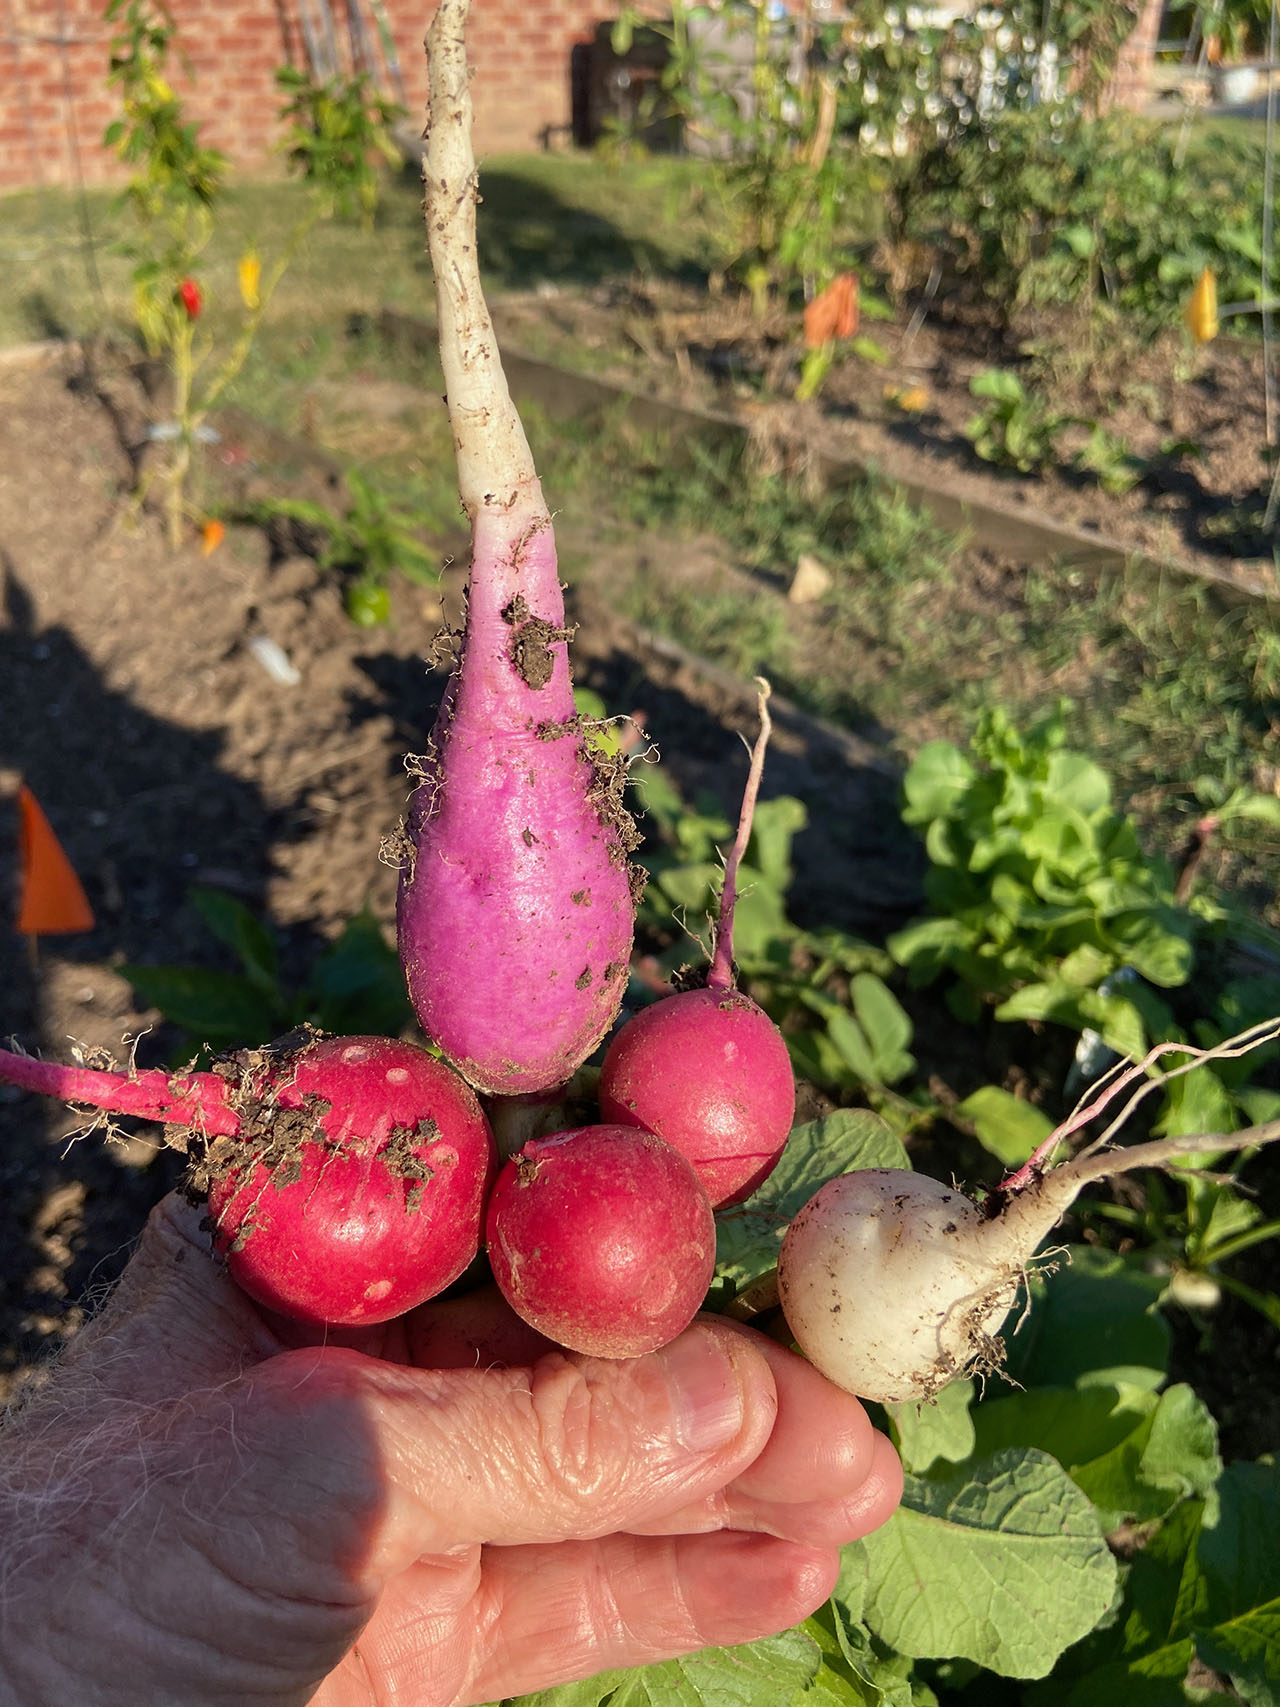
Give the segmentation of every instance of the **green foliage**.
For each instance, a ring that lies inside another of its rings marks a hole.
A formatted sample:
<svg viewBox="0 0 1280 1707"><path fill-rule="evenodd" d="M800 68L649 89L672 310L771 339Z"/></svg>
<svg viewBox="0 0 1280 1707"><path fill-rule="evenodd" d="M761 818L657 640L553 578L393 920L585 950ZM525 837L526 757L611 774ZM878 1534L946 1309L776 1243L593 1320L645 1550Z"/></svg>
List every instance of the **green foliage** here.
<svg viewBox="0 0 1280 1707"><path fill-rule="evenodd" d="M1074 416L1054 412L1030 394L1013 372L998 368L988 368L970 380L970 393L987 403L985 408L970 419L963 430L981 459L1025 473L1042 471L1057 459L1059 438L1064 429L1074 423Z"/></svg>
<svg viewBox="0 0 1280 1707"><path fill-rule="evenodd" d="M318 80L308 71L283 66L276 73L276 82L287 98L279 118L287 127L283 143L290 165L315 188L334 211L346 218L358 217L371 226L377 207L381 185L376 162L394 165L401 159L392 134L395 124L406 115L404 107L382 95L366 72Z"/></svg>
<svg viewBox="0 0 1280 1707"><path fill-rule="evenodd" d="M982 717L968 755L947 741L924 745L904 780L904 819L922 831L931 863L925 886L932 914L894 935L889 949L917 988L949 971L957 980L948 997L958 1015L975 1019L982 1005L993 1004L998 1019L1056 1020L1081 1030L1092 1027L1123 1053L1141 1054L1153 1025L1167 1032L1172 1016L1146 987L1109 984L1121 968L1133 968L1147 984L1167 988L1185 984L1192 966L1192 918L1174 899L1172 873L1165 863L1144 853L1132 821L1115 811L1106 772L1066 746L1062 708L1022 734L998 707Z"/></svg>
<svg viewBox="0 0 1280 1707"><path fill-rule="evenodd" d="M440 565L437 557L417 536L424 523L434 525L435 518L412 513L397 506L390 494L353 468L345 475L351 503L343 514L315 501L292 498L270 498L237 517L268 528L281 521L293 524L321 569L338 573L344 578L347 614L360 626L374 626L390 619L389 580L396 572L416 582L434 584L440 579Z"/></svg>
<svg viewBox="0 0 1280 1707"><path fill-rule="evenodd" d="M916 988L950 975L947 1002L958 1017L976 1022L986 1008L1000 1021L1053 1022L1081 1033L1076 1059L1081 1086L1121 1055L1137 1061L1153 1041L1187 1041L1171 1005L1156 992L1188 986L1199 948L1207 959L1234 919L1209 899L1191 908L1178 902L1170 867L1142 851L1133 822L1114 809L1107 773L1066 745L1062 710L1021 734L999 708L984 715L967 754L946 741L925 744L904 779L904 818L923 832L931 863L925 886L932 913L893 935L888 949ZM1117 1224L1178 1273L1237 1291L1269 1318L1280 1324L1280 1299L1250 1292L1221 1268L1231 1258L1280 1232L1251 1201L1230 1188L1243 1162L1236 1155L1212 1179L1193 1173L1152 1178L1139 1206L1103 1202L1093 1212L1098 1220ZM1231 1058L1200 1063L1172 1049L1160 1065L1174 1074L1163 1087L1153 1130L1166 1135L1213 1135L1280 1116L1280 1094L1255 1079L1278 1050L1268 1043ZM1206 1050L1261 1024L1280 1010L1280 977L1218 980L1202 974L1196 985L1190 1041ZM971 1092L954 1112L1007 1168L1020 1164L1049 1137L1053 1125L1043 1112L995 1085ZM1227 812L1275 820L1268 797L1213 789Z"/></svg>
<svg viewBox="0 0 1280 1707"><path fill-rule="evenodd" d="M398 1035L411 1018L396 951L385 942L380 926L367 909L353 917L334 941L318 955L301 985L287 984L281 973L278 941L268 927L238 900L221 891L199 888L191 892L191 901L211 933L238 961L237 972L203 967L125 965L120 969L144 1003L161 1009L166 1019L186 1032L194 1045L215 1052L253 1046L308 1023L328 1033Z"/></svg>
<svg viewBox="0 0 1280 1707"><path fill-rule="evenodd" d="M1185 441L1170 441L1154 459L1137 458L1122 439L1088 417L1052 410L1035 389L1026 387L1015 372L991 367L971 378L969 391L987 404L963 428L979 458L1024 473L1039 473L1059 463L1092 475L1104 491L1117 495L1128 491L1141 480L1151 465L1172 456L1188 455L1195 449ZM1087 430L1087 437L1068 454L1062 445L1063 436L1072 428Z"/></svg>
<svg viewBox="0 0 1280 1707"><path fill-rule="evenodd" d="M135 217L138 236L126 246L133 259L134 317L147 351L164 362L171 384L172 418L152 431L164 447L159 465L143 475L136 498L141 503L153 478L160 480L170 545L177 548L189 510L187 490L195 453L210 410L247 361L263 313L292 254L319 212L318 205L302 220L264 279L256 250L245 251L238 268L243 315L237 336L209 374L206 370L217 346L204 318L209 294L200 277L199 261L213 233L215 212L225 196L226 159L200 142L198 127L188 121L166 74L175 45L175 23L163 0L111 0L104 16L116 28L111 40L108 82L119 89L123 115L108 126L103 141L134 168L124 196Z"/></svg>
<svg viewBox="0 0 1280 1707"><path fill-rule="evenodd" d="M1118 114L1099 119L1049 106L1026 112L1008 111L923 149L896 200L893 224L898 242L922 245L947 280L948 293L986 302L1008 326L1024 308L1067 307L1120 309L1144 335L1177 325L1187 293L1205 267L1212 269L1225 299L1253 299L1259 295L1262 253L1261 217L1254 200L1229 187L1260 178L1263 160L1255 141L1207 130L1189 148L1172 128Z"/></svg>
<svg viewBox="0 0 1280 1707"><path fill-rule="evenodd" d="M164 0L110 0L104 18L114 29L109 48L108 84L118 90L122 112L107 128L103 139L133 170L124 195L138 222L139 238L132 246L137 324L152 354L170 351L189 319L179 299L180 282L194 273L198 259L212 232L214 211L224 192L227 163L222 154L200 143L198 128L185 120L181 101L167 79L176 26Z"/></svg>
<svg viewBox="0 0 1280 1707"><path fill-rule="evenodd" d="M739 981L781 1027L797 1070L815 1083L834 1090L856 1087L909 1124L920 1110L892 1090L915 1070L911 1021L879 974L889 968L884 953L833 927L807 932L787 916L786 895L792 879L791 842L808 820L803 804L790 796L758 802L746 856L739 871L739 892L734 919L734 945ZM632 773L639 806L658 834L655 846L644 854L649 879L638 923L667 943L654 958L656 970L671 978L690 957L690 936L715 915L722 873L718 850L732 838L732 826L706 801L689 810L660 771Z"/></svg>
<svg viewBox="0 0 1280 1707"><path fill-rule="evenodd" d="M821 286L842 269L847 256L837 236L850 191L849 139L836 131L837 79L828 54L837 32L816 30L811 17L801 22L758 0L716 10L676 0L669 23L648 21L647 27L665 40L667 52L654 100L641 115L643 125L674 117L707 158L701 194L712 204L721 247L721 267L748 289L757 313L762 315L776 295L785 303L800 283ZM613 34L616 51L627 52L644 12L625 4Z"/></svg>

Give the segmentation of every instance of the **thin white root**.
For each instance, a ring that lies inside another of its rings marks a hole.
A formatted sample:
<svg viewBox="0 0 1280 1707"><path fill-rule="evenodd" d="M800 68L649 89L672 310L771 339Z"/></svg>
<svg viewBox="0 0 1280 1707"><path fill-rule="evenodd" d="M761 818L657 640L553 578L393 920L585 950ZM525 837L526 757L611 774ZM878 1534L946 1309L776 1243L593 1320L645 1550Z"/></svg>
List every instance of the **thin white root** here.
<svg viewBox="0 0 1280 1707"><path fill-rule="evenodd" d="M1135 1169L1151 1167L1164 1168L1176 1162L1178 1158L1213 1153L1231 1152L1260 1147L1280 1139L1280 1120L1274 1120L1228 1134L1192 1135L1151 1141L1121 1149L1098 1152L1095 1146L1053 1171L1049 1178L1070 1180L1079 1185Z"/></svg>
<svg viewBox="0 0 1280 1707"><path fill-rule="evenodd" d="M440 349L463 503L472 518L485 506L508 506L522 488L540 496L531 450L509 392L480 279L476 242L477 171L471 141L472 112L464 34L470 0L441 0L425 38L429 60L430 118L423 166L428 244L435 278Z"/></svg>

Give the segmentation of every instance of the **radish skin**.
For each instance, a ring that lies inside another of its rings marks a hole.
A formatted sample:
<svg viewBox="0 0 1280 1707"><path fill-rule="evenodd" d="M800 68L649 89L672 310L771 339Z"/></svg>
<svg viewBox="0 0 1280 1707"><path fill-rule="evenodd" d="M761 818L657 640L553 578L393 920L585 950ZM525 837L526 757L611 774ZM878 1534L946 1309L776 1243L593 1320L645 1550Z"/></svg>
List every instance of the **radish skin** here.
<svg viewBox="0 0 1280 1707"><path fill-rule="evenodd" d="M210 1137L230 1135L238 1130L239 1119L227 1104L227 1083L215 1073L184 1071L169 1073L154 1069L124 1073L49 1062L0 1049L0 1082L86 1107L199 1129Z"/></svg>
<svg viewBox="0 0 1280 1707"><path fill-rule="evenodd" d="M376 1037L311 1038L298 1046L242 1051L216 1072L167 1074L153 1070L130 1075L54 1065L0 1050L0 1079L88 1106L192 1128L188 1190L208 1199L213 1240L237 1282L262 1305L305 1322L355 1325L387 1321L451 1285L478 1253L485 1198L496 1163L492 1134L475 1095L454 1071L414 1044Z"/></svg>
<svg viewBox="0 0 1280 1707"><path fill-rule="evenodd" d="M747 1198L772 1172L790 1131L795 1107L795 1089L789 1054L778 1029L758 1005L733 988L707 988L668 996L640 1011L612 1039L600 1071L600 1113L603 1121L643 1127L677 1147L692 1162L715 1208L723 1208Z"/></svg>
<svg viewBox="0 0 1280 1707"><path fill-rule="evenodd" d="M500 1172L486 1212L486 1238L493 1275L504 1297L525 1322L563 1347L606 1358L636 1357L665 1345L686 1328L703 1301L715 1269L715 1226L710 1204L689 1161L662 1140L635 1127L602 1125L576 1129L529 1142Z"/></svg>
<svg viewBox="0 0 1280 1707"><path fill-rule="evenodd" d="M742 1201L767 1179L786 1145L795 1111L795 1086L789 1053L779 1030L760 1006L734 987L733 930L738 871L748 845L771 726L768 710L769 683L758 677L760 730L754 745L734 843L726 859L713 953L704 988L667 995L635 1016L612 1038L602 1064L599 1092L603 1120L637 1126L657 1134L689 1157L716 1209Z"/></svg>
<svg viewBox="0 0 1280 1707"><path fill-rule="evenodd" d="M778 1263L778 1298L799 1349L834 1383L862 1398L885 1404L930 1400L953 1378L970 1371L990 1372L999 1367L1003 1349L996 1337L1041 1244L1087 1183L1137 1168L1164 1167L1184 1157L1255 1147L1280 1138L1280 1121L1228 1135L1169 1139L1080 1157L1040 1176L1017 1193L997 1194L995 1214L979 1208L955 1189L908 1170L860 1170L828 1180L798 1213L784 1236Z"/></svg>
<svg viewBox="0 0 1280 1707"><path fill-rule="evenodd" d="M629 853L636 835L620 800L623 770L599 767L585 745L573 702L563 604L550 518L525 435L509 394L479 278L475 242L476 170L470 142L471 110L463 36L467 0L443 0L428 32L432 113L424 169L428 237L435 277L441 351L462 501L472 524L472 560L462 649L410 807L397 913L401 960L413 1006L426 1032L479 1090L504 1095L538 1091L566 1082L607 1031L620 1007L635 921Z"/></svg>
<svg viewBox="0 0 1280 1707"><path fill-rule="evenodd" d="M216 1243L237 1283L257 1302L295 1319L315 1323L366 1325L398 1317L452 1284L478 1254L484 1202L495 1162L492 1136L474 1094L456 1073L415 1045L369 1036L315 1040L281 1056L255 1053L236 1093L242 1116L241 1133L210 1151L209 1209Z"/></svg>

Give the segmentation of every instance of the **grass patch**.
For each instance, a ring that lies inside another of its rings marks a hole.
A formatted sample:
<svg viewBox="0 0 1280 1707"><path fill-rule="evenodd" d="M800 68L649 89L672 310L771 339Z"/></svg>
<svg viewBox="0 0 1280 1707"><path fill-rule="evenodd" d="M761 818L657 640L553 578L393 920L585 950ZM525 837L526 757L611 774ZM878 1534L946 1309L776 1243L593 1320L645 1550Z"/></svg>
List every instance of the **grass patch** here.
<svg viewBox="0 0 1280 1707"><path fill-rule="evenodd" d="M612 163L592 155L496 156L486 160L481 261L487 287L497 290L531 290L544 282L589 285L641 272L700 280L711 258L706 224L678 215L698 165L685 159ZM75 337L130 323L131 261L122 248L136 234L133 219L114 191L39 189L5 196L0 240L0 346L53 336ZM351 315L387 307L421 313L433 303L417 172L409 168L387 179L373 230L333 219L314 226L285 273L268 318L273 326L341 324ZM219 304L238 304L236 261L251 243L268 266L308 211L309 195L302 183L282 179L238 182L229 188L202 266L211 326L217 329Z"/></svg>

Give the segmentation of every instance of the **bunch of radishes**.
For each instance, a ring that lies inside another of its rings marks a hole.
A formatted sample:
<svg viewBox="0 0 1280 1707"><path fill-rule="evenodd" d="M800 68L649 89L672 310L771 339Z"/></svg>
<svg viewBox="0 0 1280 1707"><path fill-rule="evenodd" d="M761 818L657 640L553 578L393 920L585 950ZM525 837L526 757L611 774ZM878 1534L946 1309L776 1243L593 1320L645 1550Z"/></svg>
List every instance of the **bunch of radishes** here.
<svg viewBox="0 0 1280 1707"><path fill-rule="evenodd" d="M664 998L620 1027L605 1051L598 1088L600 1122L527 1138L500 1166L490 1115L547 1108L616 1022L630 957L637 876L627 861L636 839L621 799L625 767L594 752L575 713L550 517L504 377L475 262L475 178L463 30L468 0L443 0L428 35L433 109L423 175L447 397L473 546L465 636L406 822L398 917L401 960L418 1018L435 1051L385 1038L308 1036L235 1056L207 1072L104 1072L0 1052L0 1079L97 1108L160 1119L182 1135L219 1249L241 1286L264 1306L316 1323L367 1324L395 1317L458 1281L485 1245L496 1283L523 1319L563 1346L603 1356L632 1356L660 1346L684 1329L706 1294L715 1262L714 1210L743 1199L765 1180L785 1145L795 1103L786 1045L766 1014L733 986L732 933L736 872L745 849L769 726L765 702L704 987ZM839 1385L883 1402L931 1396L949 1377L985 1360L1033 1252L1088 1179L1197 1150L1234 1148L1280 1136L1279 1124L1229 1139L1176 1140L1019 1173L981 1209L936 1181L907 1172L865 1171L830 1180L798 1215L783 1241L778 1280L781 1303L799 1346Z"/></svg>
<svg viewBox="0 0 1280 1707"><path fill-rule="evenodd" d="M617 1357L653 1349L683 1330L705 1296L715 1264L714 1207L748 1193L779 1156L795 1100L787 1050L765 1014L731 985L732 856L718 951L706 989L670 998L620 1030L601 1073L601 1123L531 1139L500 1167L486 1110L563 1086L604 1038L618 1014L629 964L638 876L627 859L638 838L622 803L625 768L594 753L575 712L551 520L506 384L476 266L476 188L463 36L466 0L443 0L428 37L433 111L423 173L442 355L463 502L472 520L473 548L464 639L406 822L397 920L401 960L419 1022L435 1050L373 1037L303 1038L239 1055L206 1072L113 1074L0 1054L3 1077L89 1106L158 1118L184 1134L193 1186L207 1201L215 1241L240 1285L263 1305L312 1322L359 1324L388 1320L456 1282L486 1243L496 1281L523 1318L567 1347Z"/></svg>

